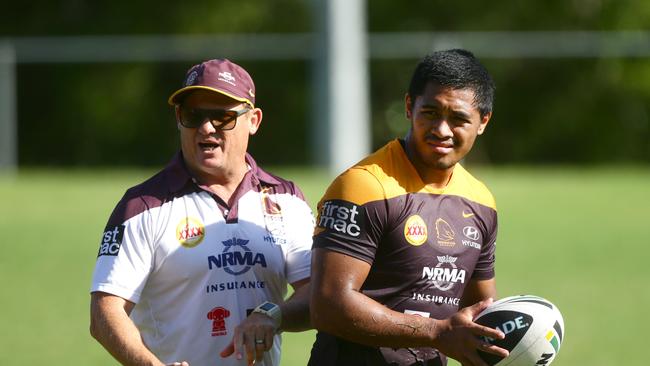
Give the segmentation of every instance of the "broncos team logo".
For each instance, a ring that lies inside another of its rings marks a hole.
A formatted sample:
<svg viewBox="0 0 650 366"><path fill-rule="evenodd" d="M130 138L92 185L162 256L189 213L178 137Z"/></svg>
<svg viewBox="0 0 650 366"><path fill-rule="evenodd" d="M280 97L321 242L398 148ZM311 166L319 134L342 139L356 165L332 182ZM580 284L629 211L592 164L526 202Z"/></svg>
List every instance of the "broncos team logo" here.
<svg viewBox="0 0 650 366"><path fill-rule="evenodd" d="M455 234L451 226L442 218L438 218L435 223L437 237L438 243L441 246L448 247L452 247L456 244L454 240Z"/></svg>

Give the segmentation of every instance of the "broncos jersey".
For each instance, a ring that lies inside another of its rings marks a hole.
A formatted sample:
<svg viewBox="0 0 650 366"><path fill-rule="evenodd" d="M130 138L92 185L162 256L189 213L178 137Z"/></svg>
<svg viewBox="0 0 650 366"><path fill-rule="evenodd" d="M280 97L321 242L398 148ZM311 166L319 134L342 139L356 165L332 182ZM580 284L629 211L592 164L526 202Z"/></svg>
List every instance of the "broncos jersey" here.
<svg viewBox="0 0 650 366"><path fill-rule="evenodd" d="M495 247L497 228L497 213L493 196L483 184L472 176L458 163L446 187L437 189L424 183L409 160L400 140L393 140L382 148L343 173L331 184L318 206L318 215L313 248L322 248L345 254L369 263L372 267L361 290L364 294L396 311L440 319L447 318L458 310L463 291L471 279L490 279L494 277ZM380 364L403 365L419 364L446 365L446 358L433 348L403 349L377 348L352 343L319 331L312 353L310 365L357 364Z"/></svg>
<svg viewBox="0 0 650 366"><path fill-rule="evenodd" d="M237 366L246 365L246 359L238 360L233 356L221 358L219 354L231 341L236 326L246 318L249 311L265 301L281 303L287 293L287 285L310 277L310 269L313 217L301 191L293 183L270 174L259 167L249 154L245 158L250 168L230 200L232 204L226 209L220 208L220 198L196 182L185 167L182 156L178 154L166 168L143 183L128 190L111 215L101 241L90 292L99 291L119 296L135 304L131 316L148 348L165 363L186 360L192 365L220 365ZM271 351L264 353L264 362L255 363L266 366L280 365L281 336L276 334Z"/></svg>

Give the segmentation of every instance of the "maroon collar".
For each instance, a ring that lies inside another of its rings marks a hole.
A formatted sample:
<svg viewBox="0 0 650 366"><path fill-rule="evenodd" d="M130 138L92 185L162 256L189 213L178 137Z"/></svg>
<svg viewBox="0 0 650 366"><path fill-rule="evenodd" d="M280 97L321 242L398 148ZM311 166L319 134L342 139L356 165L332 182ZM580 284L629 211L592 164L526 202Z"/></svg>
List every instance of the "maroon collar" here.
<svg viewBox="0 0 650 366"><path fill-rule="evenodd" d="M189 171L186 166L181 152L178 151L164 169L167 184L170 192L178 192L190 182L196 186ZM261 182L265 183L264 185L278 185L282 184L279 180L259 167L256 162L250 154L246 153L245 160L251 169L246 174L240 184L244 190L239 193L243 193L256 186Z"/></svg>

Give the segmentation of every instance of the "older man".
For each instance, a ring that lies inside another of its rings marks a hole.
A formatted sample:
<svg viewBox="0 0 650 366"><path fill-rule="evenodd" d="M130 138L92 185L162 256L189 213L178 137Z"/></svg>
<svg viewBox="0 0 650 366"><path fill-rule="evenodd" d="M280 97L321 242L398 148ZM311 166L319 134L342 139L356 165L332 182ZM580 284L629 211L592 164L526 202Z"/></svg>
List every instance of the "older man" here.
<svg viewBox="0 0 650 366"><path fill-rule="evenodd" d="M309 328L308 296L309 292L311 236L314 218L300 190L291 182L265 172L247 152L249 137L257 132L262 121L262 110L255 107L255 87L252 79L244 69L227 59L205 61L187 71L183 87L172 94L168 101L174 107L180 136L181 150L162 171L143 183L129 189L113 211L102 237L91 288L91 334L120 362L126 365L239 365L248 364L279 365L281 340L279 331L300 331ZM295 291L292 297L285 301L288 283Z"/></svg>

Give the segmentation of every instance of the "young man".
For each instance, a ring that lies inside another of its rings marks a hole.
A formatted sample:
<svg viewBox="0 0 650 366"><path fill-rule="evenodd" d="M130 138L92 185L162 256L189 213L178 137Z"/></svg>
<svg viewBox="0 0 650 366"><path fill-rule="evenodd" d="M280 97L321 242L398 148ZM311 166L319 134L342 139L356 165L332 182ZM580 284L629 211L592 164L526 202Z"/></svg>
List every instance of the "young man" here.
<svg viewBox="0 0 650 366"><path fill-rule="evenodd" d="M473 323L473 317L490 304L496 293L494 271L497 218L493 197L484 185L469 174L458 162L470 151L477 136L483 133L492 115L494 84L486 69L467 51L451 50L428 55L416 67L405 101L405 112L412 125L405 139L396 139L343 173L333 182L320 202L312 262L311 319L318 332L309 365L446 365L446 355L458 360L464 365L485 365L477 350L505 356L507 351L484 342L479 336L502 338L502 332Z"/></svg>
<svg viewBox="0 0 650 366"><path fill-rule="evenodd" d="M300 331L309 328L308 307L311 239L313 216L300 190L292 183L272 175L261 169L247 152L249 137L258 132L262 119L262 110L255 107L255 87L249 74L241 67L225 59L207 61L193 67L187 72L183 87L171 95L168 102L174 106L182 149L162 171L143 183L128 190L111 215L102 238L91 288L91 334L121 363L127 365L235 365L256 364L279 365L281 341L279 330ZM296 292L284 303L288 282Z"/></svg>

